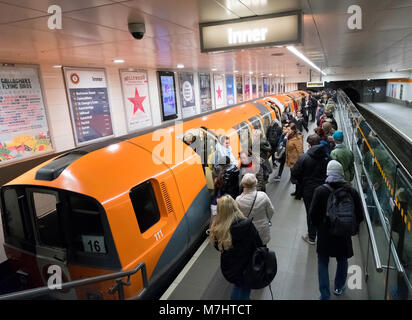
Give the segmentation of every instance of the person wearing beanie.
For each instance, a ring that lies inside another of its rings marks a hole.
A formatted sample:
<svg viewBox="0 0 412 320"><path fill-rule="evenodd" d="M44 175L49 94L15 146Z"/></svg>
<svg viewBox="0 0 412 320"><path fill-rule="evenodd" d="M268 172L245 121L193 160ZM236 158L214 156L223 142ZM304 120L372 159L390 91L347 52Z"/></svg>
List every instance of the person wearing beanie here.
<svg viewBox="0 0 412 320"><path fill-rule="evenodd" d="M342 165L344 173L344 177L347 182L351 182L353 180L355 172L354 165L354 156L352 152L345 145L343 141L344 139L343 133L340 131L336 131L332 136L335 142L335 146L334 150L330 154L331 159L338 161Z"/></svg>
<svg viewBox="0 0 412 320"><path fill-rule="evenodd" d="M345 292L348 266L348 259L354 255L352 244L351 236L335 236L330 233L331 224L327 216L327 212L328 200L333 190L335 191L339 189L338 194L347 193L353 201L354 212L358 226L363 221L364 213L360 195L344 178L344 171L342 166L337 160L332 160L328 163L327 170L327 177L324 184L315 189L309 214L313 223L317 229L318 279L319 283L320 297L321 300L330 300L330 287L328 267L330 257L336 258L337 262L337 267L334 282L334 295L339 296Z"/></svg>

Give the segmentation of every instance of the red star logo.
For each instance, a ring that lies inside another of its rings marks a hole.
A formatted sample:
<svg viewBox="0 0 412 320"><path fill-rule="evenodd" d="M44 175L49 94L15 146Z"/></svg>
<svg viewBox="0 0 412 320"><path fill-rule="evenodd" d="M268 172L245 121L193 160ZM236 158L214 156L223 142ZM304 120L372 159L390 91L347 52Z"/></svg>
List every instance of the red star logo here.
<svg viewBox="0 0 412 320"><path fill-rule="evenodd" d="M143 102L146 98L145 96L140 97L138 91L136 87L135 90L135 97L131 98L128 98L128 99L134 106L133 115L140 109L144 112L145 112L142 104Z"/></svg>
<svg viewBox="0 0 412 320"><path fill-rule="evenodd" d="M218 86L218 90L216 90L216 91L218 95L218 99L222 99L221 93L222 95L222 91L220 87L221 86Z"/></svg>

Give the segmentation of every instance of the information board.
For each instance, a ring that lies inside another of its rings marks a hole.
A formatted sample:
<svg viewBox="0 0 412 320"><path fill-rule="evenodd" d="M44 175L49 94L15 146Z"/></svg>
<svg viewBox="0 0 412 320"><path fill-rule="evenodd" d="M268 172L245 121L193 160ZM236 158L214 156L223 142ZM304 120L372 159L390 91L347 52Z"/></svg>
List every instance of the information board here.
<svg viewBox="0 0 412 320"><path fill-rule="evenodd" d="M215 102L216 108L220 108L225 107L226 101L224 91L225 84L224 83L224 79L225 81L224 75L220 75L216 74L214 76L214 82L215 98Z"/></svg>
<svg viewBox="0 0 412 320"><path fill-rule="evenodd" d="M174 72L158 71L159 82L160 84L160 89L162 108L163 121L165 121L177 118L177 110L176 93L174 76Z"/></svg>
<svg viewBox="0 0 412 320"><path fill-rule="evenodd" d="M123 97L128 131L131 132L153 126L149 93L147 71L138 71L120 70L120 74L123 93Z"/></svg>
<svg viewBox="0 0 412 320"><path fill-rule="evenodd" d="M205 73L199 73L200 94L200 108L202 113L212 110L212 106L211 89L210 75Z"/></svg>
<svg viewBox="0 0 412 320"><path fill-rule="evenodd" d="M194 89L194 77L193 73L180 73L179 76L180 91L180 95L182 103L182 114L183 118L192 116L196 114L195 92Z"/></svg>
<svg viewBox="0 0 412 320"><path fill-rule="evenodd" d="M67 92L69 97L70 108L75 136L76 145L81 145L101 140L113 136L113 132L106 77L105 69L64 68Z"/></svg>
<svg viewBox="0 0 412 320"><path fill-rule="evenodd" d="M46 112L44 104L37 66L0 66L0 164L7 163L12 161L31 157L45 152L52 151L52 145L49 130Z"/></svg>
<svg viewBox="0 0 412 320"><path fill-rule="evenodd" d="M236 75L236 93L237 103L239 103L243 102L243 79L242 75Z"/></svg>
<svg viewBox="0 0 412 320"><path fill-rule="evenodd" d="M226 91L227 101L227 105L231 105L235 104L234 84L234 78L232 74L227 74L226 77Z"/></svg>

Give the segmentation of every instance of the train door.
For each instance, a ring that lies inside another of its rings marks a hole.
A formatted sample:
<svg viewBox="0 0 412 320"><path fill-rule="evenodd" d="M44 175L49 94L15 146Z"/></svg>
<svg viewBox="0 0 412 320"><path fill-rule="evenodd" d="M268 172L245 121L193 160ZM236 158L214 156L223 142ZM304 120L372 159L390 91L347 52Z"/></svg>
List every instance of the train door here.
<svg viewBox="0 0 412 320"><path fill-rule="evenodd" d="M68 260L67 247L68 239L65 238L66 233L64 229L67 224L62 211L65 206L61 200L57 191L45 189L27 188L26 192L30 210L32 213L33 224L37 232L34 233L36 241L36 255L37 263L44 285L57 285L60 280L63 283L71 281L68 266ZM74 290L64 291L52 295L57 298L73 300L77 298Z"/></svg>

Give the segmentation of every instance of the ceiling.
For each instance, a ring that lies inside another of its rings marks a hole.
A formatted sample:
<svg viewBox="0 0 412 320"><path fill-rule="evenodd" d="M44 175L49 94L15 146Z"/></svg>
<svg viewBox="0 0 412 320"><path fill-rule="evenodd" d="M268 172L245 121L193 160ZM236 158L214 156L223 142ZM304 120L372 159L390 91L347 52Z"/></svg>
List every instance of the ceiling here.
<svg viewBox="0 0 412 320"><path fill-rule="evenodd" d="M256 74L284 74L287 78L308 81L309 67L283 47L258 48L212 54L200 53L199 29L198 24L202 22L218 21L299 9L303 10L303 44L296 47L329 75L340 75L363 72L385 72L412 67L412 0L368 0L358 1L341 0L337 1L327 0L127 0L0 0L0 17L1 31L0 62L6 62L77 66L114 66L113 59L120 58L127 61L121 66L154 69L176 69L177 64L184 64L186 70L209 70L216 67L219 72L232 72L236 70L244 74L252 71ZM363 11L363 29L354 31L349 30L346 23L351 14L346 13L349 5L359 4ZM54 4L61 6L63 14L62 30L52 30L48 29L48 7ZM128 22L145 22L147 32L142 40L136 40L128 33Z"/></svg>

